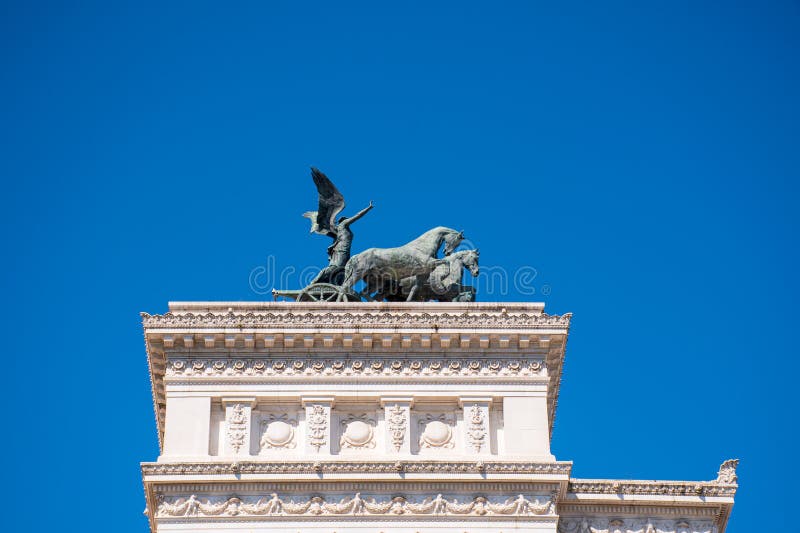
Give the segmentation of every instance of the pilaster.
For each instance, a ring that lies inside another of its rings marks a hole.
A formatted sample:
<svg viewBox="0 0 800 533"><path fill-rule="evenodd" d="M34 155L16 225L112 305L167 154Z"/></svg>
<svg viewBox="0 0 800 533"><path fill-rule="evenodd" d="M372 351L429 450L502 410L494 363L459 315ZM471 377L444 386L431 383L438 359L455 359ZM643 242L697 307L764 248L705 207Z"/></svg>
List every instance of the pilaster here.
<svg viewBox="0 0 800 533"><path fill-rule="evenodd" d="M223 441L223 455L237 457L247 457L251 455L250 442L251 444L252 410L256 400L254 397L226 397L221 399L225 412L225 437Z"/></svg>
<svg viewBox="0 0 800 533"><path fill-rule="evenodd" d="M333 397L303 397L301 403L305 410L305 422L306 432L305 453L311 455L331 455L332 449L331 429L332 425L331 416L331 411L335 401Z"/></svg>
<svg viewBox="0 0 800 533"><path fill-rule="evenodd" d="M459 398L459 405L462 409L463 413L463 418L465 449L467 453L479 456L486 456L491 455L491 439L490 416L489 410L492 403L492 397L479 397L463 396Z"/></svg>
<svg viewBox="0 0 800 533"><path fill-rule="evenodd" d="M410 411L413 405L413 397L381 397L381 405L384 409L384 416L386 431L385 444L385 452L390 455L394 454L407 455L411 453L410 445L411 427L411 415Z"/></svg>

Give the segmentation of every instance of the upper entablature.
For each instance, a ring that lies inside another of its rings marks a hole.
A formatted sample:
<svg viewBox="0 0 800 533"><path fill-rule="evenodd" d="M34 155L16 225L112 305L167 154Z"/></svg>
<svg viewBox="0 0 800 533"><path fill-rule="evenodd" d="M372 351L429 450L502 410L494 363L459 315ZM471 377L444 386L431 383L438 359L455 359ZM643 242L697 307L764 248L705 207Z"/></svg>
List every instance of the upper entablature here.
<svg viewBox="0 0 800 533"><path fill-rule="evenodd" d="M310 380L361 372L390 379L404 379L419 374L420 379L475 379L495 382L499 379L512 379L520 382L543 381L547 388L547 416L552 427L571 314L557 316L545 314L543 303L313 302L172 302L164 315L142 314L157 420L162 430L166 405L165 379L176 372L184 379L188 374L183 369L192 368L191 378L210 379L218 376L204 371L212 367L231 379L271 379L276 365L296 365L279 375L293 379L301 375Z"/></svg>

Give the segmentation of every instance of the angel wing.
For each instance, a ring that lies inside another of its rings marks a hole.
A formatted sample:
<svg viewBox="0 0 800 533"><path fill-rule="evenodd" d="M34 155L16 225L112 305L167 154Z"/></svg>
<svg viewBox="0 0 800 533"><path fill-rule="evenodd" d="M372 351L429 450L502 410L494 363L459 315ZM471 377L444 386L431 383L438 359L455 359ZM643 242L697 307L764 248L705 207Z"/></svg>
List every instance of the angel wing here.
<svg viewBox="0 0 800 533"><path fill-rule="evenodd" d="M311 170L312 178L318 190L318 202L319 206L317 211L308 211L302 215L311 220L311 232L334 237L336 236L335 224L336 218L340 212L345 208L345 202L343 196L327 176L316 168L312 167Z"/></svg>

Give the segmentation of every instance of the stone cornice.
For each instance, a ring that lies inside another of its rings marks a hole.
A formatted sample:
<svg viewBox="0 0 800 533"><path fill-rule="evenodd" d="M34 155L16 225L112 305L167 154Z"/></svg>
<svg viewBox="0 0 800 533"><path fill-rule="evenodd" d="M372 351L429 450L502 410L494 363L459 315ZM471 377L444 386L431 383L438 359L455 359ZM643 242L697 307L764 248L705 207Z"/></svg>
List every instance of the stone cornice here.
<svg viewBox="0 0 800 533"><path fill-rule="evenodd" d="M342 461L329 459L317 461L266 461L212 462L142 463L141 468L143 477L184 475L309 474L319 475L330 474L385 474L393 476L409 474L458 474L469 473L482 475L493 474L519 474L545 476L568 477L572 467L572 462L491 461L446 461L424 460L366 461Z"/></svg>
<svg viewBox="0 0 800 533"><path fill-rule="evenodd" d="M481 329L561 329L569 326L571 313L560 316L543 313L543 304L497 303L395 303L375 302L351 303L245 302L202 302L176 303L169 304L169 312L160 316L142 313L144 328L149 329L189 328L209 330L218 328L284 330L288 328L319 330L327 328L368 329L451 329L458 330Z"/></svg>
<svg viewBox="0 0 800 533"><path fill-rule="evenodd" d="M665 496L691 496L695 497L704 496L727 497L733 498L739 485L734 484L724 484L717 481L672 481L618 480L575 479L571 479L568 488L568 493L576 496L597 495L611 495L616 497L630 495Z"/></svg>
<svg viewBox="0 0 800 533"><path fill-rule="evenodd" d="M568 514L615 513L619 514L632 513L663 514L686 517L692 505L698 508L712 508L714 515L714 520L720 531L724 530L731 512L737 487L735 470L739 460L728 460L722 464L717 479L710 481L615 480L609 479L571 479L559 509Z"/></svg>

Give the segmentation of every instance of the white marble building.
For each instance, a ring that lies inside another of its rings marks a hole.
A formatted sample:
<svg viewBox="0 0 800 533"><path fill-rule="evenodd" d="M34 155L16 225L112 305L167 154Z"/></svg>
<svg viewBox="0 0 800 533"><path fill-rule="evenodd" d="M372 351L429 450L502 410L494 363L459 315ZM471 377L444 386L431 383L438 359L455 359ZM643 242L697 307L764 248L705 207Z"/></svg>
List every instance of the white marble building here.
<svg viewBox="0 0 800 533"><path fill-rule="evenodd" d="M571 478L572 461L557 461L549 449L571 315L549 316L538 303L395 303L196 302L170 304L167 315L143 315L161 454L156 462L141 464L151 531L205 532L210 531L356 533L471 533L488 532L720 533L725 530L736 490L736 461L726 461L712 481L585 480Z"/></svg>

